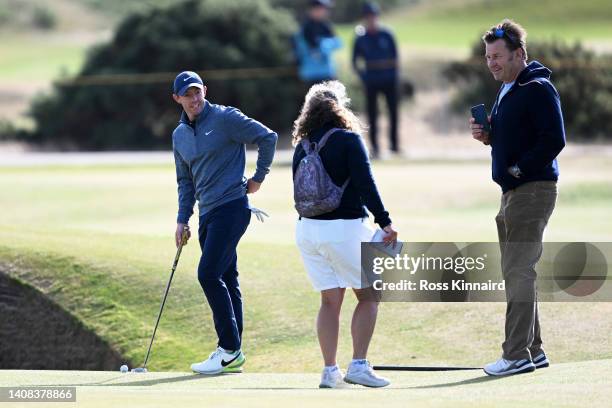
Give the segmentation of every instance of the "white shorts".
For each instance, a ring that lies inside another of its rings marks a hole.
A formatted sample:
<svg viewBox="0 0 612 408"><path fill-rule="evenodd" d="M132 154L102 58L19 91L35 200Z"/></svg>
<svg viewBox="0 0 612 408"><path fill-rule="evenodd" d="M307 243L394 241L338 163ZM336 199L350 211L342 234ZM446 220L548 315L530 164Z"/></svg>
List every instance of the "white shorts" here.
<svg viewBox="0 0 612 408"><path fill-rule="evenodd" d="M339 219L335 220L318 220L303 218L297 221L296 232L296 241L301 253L307 273L315 290L320 291L335 288L353 288L362 289L361 268L361 242L370 242L374 232L367 218L350 220Z"/></svg>

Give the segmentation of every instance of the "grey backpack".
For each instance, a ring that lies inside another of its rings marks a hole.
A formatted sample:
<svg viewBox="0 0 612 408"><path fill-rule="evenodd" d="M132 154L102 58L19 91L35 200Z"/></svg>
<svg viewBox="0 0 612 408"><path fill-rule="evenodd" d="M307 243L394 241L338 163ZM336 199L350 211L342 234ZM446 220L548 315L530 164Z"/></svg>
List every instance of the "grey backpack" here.
<svg viewBox="0 0 612 408"><path fill-rule="evenodd" d="M333 182L323 165L319 152L325 145L327 141L332 134L341 129L333 128L323 135L318 143L303 139L300 142L306 154L306 155L300 162L295 173L294 180L294 195L295 207L301 217L311 217L323 214L334 210L339 207L343 193L350 180L349 178L340 188Z"/></svg>

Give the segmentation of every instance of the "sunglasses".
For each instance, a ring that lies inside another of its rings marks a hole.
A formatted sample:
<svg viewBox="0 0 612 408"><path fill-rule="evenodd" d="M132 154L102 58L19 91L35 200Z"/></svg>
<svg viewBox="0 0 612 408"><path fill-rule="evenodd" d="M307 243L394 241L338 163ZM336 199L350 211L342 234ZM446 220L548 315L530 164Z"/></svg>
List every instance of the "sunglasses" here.
<svg viewBox="0 0 612 408"><path fill-rule="evenodd" d="M514 46L518 48L521 47L521 42L517 39L508 33L503 29L501 28L496 28L493 33L496 38L502 38L505 36Z"/></svg>

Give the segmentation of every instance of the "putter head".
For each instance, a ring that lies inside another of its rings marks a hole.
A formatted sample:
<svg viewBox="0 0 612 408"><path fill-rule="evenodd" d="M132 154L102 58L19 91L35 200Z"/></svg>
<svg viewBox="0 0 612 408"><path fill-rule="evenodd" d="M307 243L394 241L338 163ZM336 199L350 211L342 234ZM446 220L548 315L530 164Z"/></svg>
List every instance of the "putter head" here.
<svg viewBox="0 0 612 408"><path fill-rule="evenodd" d="M139 368L134 368L130 371L132 372L135 373L146 373L148 370L144 367L137 367Z"/></svg>

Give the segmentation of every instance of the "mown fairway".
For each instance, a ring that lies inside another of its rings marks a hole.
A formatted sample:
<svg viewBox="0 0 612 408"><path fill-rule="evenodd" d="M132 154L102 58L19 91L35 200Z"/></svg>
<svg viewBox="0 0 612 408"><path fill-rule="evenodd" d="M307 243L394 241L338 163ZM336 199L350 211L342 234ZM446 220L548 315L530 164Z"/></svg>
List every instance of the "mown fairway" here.
<svg viewBox="0 0 612 408"><path fill-rule="evenodd" d="M443 406L464 407L483 406L506 407L526 406L533 407L598 407L609 406L609 391L611 386L612 360L600 360L573 364L560 364L530 374L499 379L483 376L482 371L469 371L445 373L389 373L392 385L383 389L370 389L347 385L345 389L317 390L318 374L244 374L207 377L190 374L170 373L124 374L108 372L34 371L0 371L0 384L11 387L33 385L76 386L77 407L132 406L136 407L195 406L233 407L247 405L251 407L319 407L331 404L337 407L372 406L399 407L422 407ZM74 403L55 403L46 405L56 407L74 407Z"/></svg>
<svg viewBox="0 0 612 408"><path fill-rule="evenodd" d="M143 358L174 254L173 233L175 226L176 196L173 165L143 165L135 166L61 166L0 169L0 268L40 289L138 364ZM292 205L290 168L279 164L273 170L261 191L251 198L252 204L269 212L271 217L264 225L253 221L238 250L246 310L245 348L248 371L283 372L318 371L320 363L314 325L319 296L310 287L293 240L295 215ZM375 164L375 173L382 196L404 241L495 241L496 235L493 218L497 210L499 191L490 181L488 161L390 162ZM383 304L370 355L375 364L460 364L479 365L498 357L503 330L503 304ZM194 273L200 251L194 239L184 250L155 345L150 366L154 370L187 370L190 363L207 356L215 342L210 313ZM612 158L592 155L562 158L561 196L546 235L549 241L611 241L612 222L608 214L612 197ZM541 305L545 345L555 362L612 358L610 335L612 303L552 303ZM349 322L353 299L349 295L343 315L339 362L346 364L350 356Z"/></svg>

